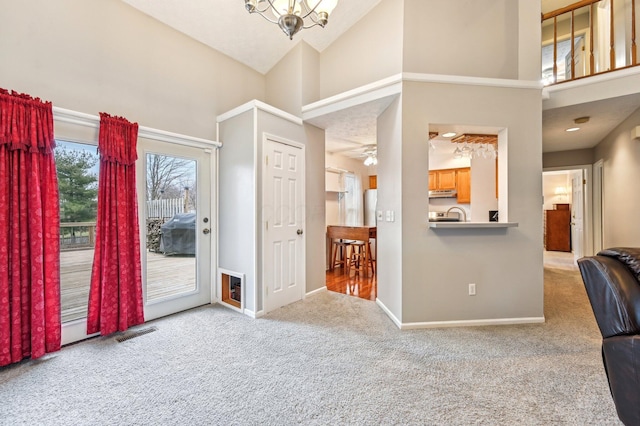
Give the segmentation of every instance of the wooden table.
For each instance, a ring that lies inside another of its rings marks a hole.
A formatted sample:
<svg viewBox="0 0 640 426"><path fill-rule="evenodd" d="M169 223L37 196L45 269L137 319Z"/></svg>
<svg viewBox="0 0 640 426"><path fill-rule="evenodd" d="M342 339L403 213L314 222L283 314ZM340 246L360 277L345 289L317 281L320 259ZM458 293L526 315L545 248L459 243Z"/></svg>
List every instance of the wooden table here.
<svg viewBox="0 0 640 426"><path fill-rule="evenodd" d="M348 240L353 240L362 241L366 243L371 239L376 239L377 232L377 228L374 226L327 226L327 236L331 245L330 260L333 260L333 239ZM333 262L331 262L329 268L333 271ZM376 254L375 258L377 259L377 243L375 249ZM366 252L365 250L365 265L366 263Z"/></svg>

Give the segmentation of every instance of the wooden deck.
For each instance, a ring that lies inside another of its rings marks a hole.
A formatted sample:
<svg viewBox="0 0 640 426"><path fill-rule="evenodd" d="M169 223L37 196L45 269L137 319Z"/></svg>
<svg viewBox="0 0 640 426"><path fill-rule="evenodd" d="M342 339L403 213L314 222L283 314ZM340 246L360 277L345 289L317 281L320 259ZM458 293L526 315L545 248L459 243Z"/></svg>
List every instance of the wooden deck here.
<svg viewBox="0 0 640 426"><path fill-rule="evenodd" d="M61 287L62 323L86 317L92 265L94 253L94 249L61 252ZM196 268L195 257L167 256L162 254L147 252L147 300L153 300L194 290L196 286Z"/></svg>

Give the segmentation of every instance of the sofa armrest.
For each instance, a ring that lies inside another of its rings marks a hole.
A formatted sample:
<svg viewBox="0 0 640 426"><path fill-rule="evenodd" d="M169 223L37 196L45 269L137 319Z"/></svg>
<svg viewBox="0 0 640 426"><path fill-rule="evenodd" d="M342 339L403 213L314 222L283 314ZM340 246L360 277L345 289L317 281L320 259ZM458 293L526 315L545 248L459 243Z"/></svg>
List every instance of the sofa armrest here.
<svg viewBox="0 0 640 426"><path fill-rule="evenodd" d="M625 425L640 425L640 336L635 335L631 336L615 336L603 340L603 357L608 376L609 384L618 415Z"/></svg>
<svg viewBox="0 0 640 426"><path fill-rule="evenodd" d="M626 266L615 258L600 255L579 259L578 263L583 280L595 317L603 338L619 335L627 335L640 334L640 286L636 278Z"/></svg>

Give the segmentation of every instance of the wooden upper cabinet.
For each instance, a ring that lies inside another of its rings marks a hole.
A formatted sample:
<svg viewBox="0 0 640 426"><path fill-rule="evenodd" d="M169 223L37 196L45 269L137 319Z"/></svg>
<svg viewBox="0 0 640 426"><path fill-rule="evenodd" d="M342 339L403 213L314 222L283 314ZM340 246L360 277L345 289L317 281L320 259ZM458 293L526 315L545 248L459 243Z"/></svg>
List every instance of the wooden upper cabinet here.
<svg viewBox="0 0 640 426"><path fill-rule="evenodd" d="M370 175L369 178L369 189L377 189L377 175Z"/></svg>
<svg viewBox="0 0 640 426"><path fill-rule="evenodd" d="M433 170L434 171L429 171L429 190L437 190L438 188L437 175L438 175L437 171Z"/></svg>
<svg viewBox="0 0 640 426"><path fill-rule="evenodd" d="M445 170L438 170L438 189L443 190L452 190L456 189L456 169L449 169Z"/></svg>
<svg viewBox="0 0 640 426"><path fill-rule="evenodd" d="M466 204L471 202L471 172L470 168L463 168L461 169L457 169L456 175L457 181L457 202L462 204L462 203Z"/></svg>
<svg viewBox="0 0 640 426"><path fill-rule="evenodd" d="M471 193L471 168L466 168L431 170L429 172L429 190L457 190L457 203L470 203Z"/></svg>

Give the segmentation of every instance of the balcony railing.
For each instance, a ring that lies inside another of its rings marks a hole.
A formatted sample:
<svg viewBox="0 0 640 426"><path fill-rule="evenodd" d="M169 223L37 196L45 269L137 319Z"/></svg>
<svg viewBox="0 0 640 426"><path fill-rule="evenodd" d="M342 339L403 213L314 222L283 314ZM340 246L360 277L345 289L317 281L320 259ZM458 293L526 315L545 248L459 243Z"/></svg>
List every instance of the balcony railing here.
<svg viewBox="0 0 640 426"><path fill-rule="evenodd" d="M545 84L554 84L630 67L637 66L636 25L636 0L582 0L563 8L542 15L542 74Z"/></svg>
<svg viewBox="0 0 640 426"><path fill-rule="evenodd" d="M82 249L92 249L95 244L95 236L96 222L62 222L60 225L60 247L61 251L77 250Z"/></svg>

